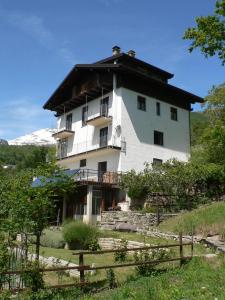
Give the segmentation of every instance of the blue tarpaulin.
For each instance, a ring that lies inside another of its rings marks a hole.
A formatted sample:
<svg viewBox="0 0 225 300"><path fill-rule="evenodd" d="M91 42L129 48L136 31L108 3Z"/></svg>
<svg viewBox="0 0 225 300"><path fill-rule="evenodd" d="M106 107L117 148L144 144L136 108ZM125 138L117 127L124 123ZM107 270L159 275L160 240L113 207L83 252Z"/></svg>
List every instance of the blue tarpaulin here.
<svg viewBox="0 0 225 300"><path fill-rule="evenodd" d="M57 183L65 181L67 176L71 178L72 177L79 173L80 170L78 169L71 170L69 169L67 170L63 170L62 172L62 176L61 176L57 174L54 177L54 175L50 178L48 178L44 176L40 176L38 177L33 181L31 186L35 188L38 187L42 187L46 185L46 184L53 183Z"/></svg>

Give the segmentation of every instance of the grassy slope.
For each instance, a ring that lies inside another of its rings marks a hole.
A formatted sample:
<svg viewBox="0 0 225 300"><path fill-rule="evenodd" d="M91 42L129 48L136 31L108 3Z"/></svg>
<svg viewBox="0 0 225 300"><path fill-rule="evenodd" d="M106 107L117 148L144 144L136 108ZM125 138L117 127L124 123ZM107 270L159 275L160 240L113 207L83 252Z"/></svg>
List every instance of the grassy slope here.
<svg viewBox="0 0 225 300"><path fill-rule="evenodd" d="M85 300L99 299L120 300L124 299L161 300L196 299L200 300L211 299L225 299L225 287L224 283L225 269L225 265L223 259L217 259L207 262L203 259L196 258L182 268L177 268L148 277L142 277L136 280L130 282L117 289L108 291L85 297Z"/></svg>
<svg viewBox="0 0 225 300"><path fill-rule="evenodd" d="M165 231L178 232L181 230L187 234L191 233L193 228L195 234L200 234L207 235L208 233L213 234L223 234L225 229L225 202L218 202L220 203L215 203L207 205L201 208L199 208L190 212L185 213L177 217L168 220L160 224L159 228Z"/></svg>

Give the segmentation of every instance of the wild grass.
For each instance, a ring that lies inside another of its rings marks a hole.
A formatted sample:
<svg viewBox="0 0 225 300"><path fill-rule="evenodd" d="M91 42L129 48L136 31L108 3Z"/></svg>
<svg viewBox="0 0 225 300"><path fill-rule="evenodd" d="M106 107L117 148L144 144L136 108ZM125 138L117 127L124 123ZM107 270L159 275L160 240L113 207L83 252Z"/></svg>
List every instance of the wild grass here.
<svg viewBox="0 0 225 300"><path fill-rule="evenodd" d="M168 219L167 221L160 223L159 229L169 232L168 231L177 233L181 231L185 234L191 234L192 232L195 234L200 234L204 236L211 235L219 234L224 237L225 229L225 202L219 202L217 203L213 203L186 213L180 215L174 218Z"/></svg>
<svg viewBox="0 0 225 300"><path fill-rule="evenodd" d="M103 292L92 295L87 295L81 298L87 300L101 299L114 300L131 299L154 300L169 300L167 299L175 300L186 299L190 300L221 299L225 299L225 287L224 283L225 273L225 267L224 258L220 259L216 258L211 261L207 261L201 258L194 258L192 261L180 268L176 268L165 271L166 270L161 270L157 271L148 277L134 277L120 287L116 289Z"/></svg>

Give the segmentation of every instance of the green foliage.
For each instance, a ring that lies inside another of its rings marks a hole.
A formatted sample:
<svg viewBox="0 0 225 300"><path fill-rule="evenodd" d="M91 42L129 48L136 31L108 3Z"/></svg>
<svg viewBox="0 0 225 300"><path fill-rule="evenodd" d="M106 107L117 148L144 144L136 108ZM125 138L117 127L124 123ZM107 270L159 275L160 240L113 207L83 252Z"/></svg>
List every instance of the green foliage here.
<svg viewBox="0 0 225 300"><path fill-rule="evenodd" d="M40 290L36 292L29 291L18 294L16 299L19 300L64 300L62 299L68 300L75 299L79 299L79 297L83 295L83 293L80 289L73 287L75 288L49 289ZM2 298L5 300L8 298Z"/></svg>
<svg viewBox="0 0 225 300"><path fill-rule="evenodd" d="M215 203L201 207L190 212L184 213L179 216L167 220L163 222L159 225L160 229L163 230L177 233L181 231L185 234L192 234L192 232L195 234L203 234L205 237L208 234L213 234L211 235L219 234L223 235L225 226L225 222L224 218L225 212L225 202L218 202L220 203Z"/></svg>
<svg viewBox="0 0 225 300"><path fill-rule="evenodd" d="M206 127L208 127L209 123L209 121L207 115L203 112L191 112L190 116L191 130L191 145L193 146L201 144L201 140L203 135L203 133Z"/></svg>
<svg viewBox="0 0 225 300"><path fill-rule="evenodd" d="M131 195L135 194L134 189L133 182L138 182L138 191L142 190L141 197L154 193L165 194L169 201L176 205L177 209L191 209L202 203L209 201L209 198L214 197L218 198L224 193L225 167L214 164L201 164L194 162L185 163L173 160L160 165L151 167L147 164L144 171L137 173L134 171L128 172L121 176L121 188L125 190L130 194L130 190L132 191Z"/></svg>
<svg viewBox="0 0 225 300"><path fill-rule="evenodd" d="M105 299L110 300L134 299L137 300L141 299L146 300L178 300L185 299L192 300L225 299L225 284L224 286L225 268L224 259L212 259L211 261L201 258L193 258L189 263L180 268L173 268L165 272L157 272L148 277L138 277L124 284L120 287L116 289L102 292L96 294L86 296L84 300L92 300L96 299L101 300Z"/></svg>
<svg viewBox="0 0 225 300"><path fill-rule="evenodd" d="M125 262L127 259L127 252L125 251L116 251L114 254L114 261L117 262ZM122 239L120 243L120 245L118 249L119 250L127 250L127 247L128 243L126 239Z"/></svg>
<svg viewBox="0 0 225 300"><path fill-rule="evenodd" d="M106 271L107 275L107 281L110 288L111 289L115 288L116 286L117 288L116 278L115 274L113 270L114 269L109 268L111 269L109 269Z"/></svg>
<svg viewBox="0 0 225 300"><path fill-rule="evenodd" d="M189 50L191 52L196 48L200 48L201 52L207 57L209 56L213 56L217 54L224 65L225 61L225 0L217 0L215 10L213 15L197 17L196 20L196 27L190 28L187 29L184 35L184 39L192 40Z"/></svg>
<svg viewBox="0 0 225 300"><path fill-rule="evenodd" d="M47 157L52 161L56 160L55 159L55 148L53 147L37 146L27 145L23 146L5 145L0 145L0 166L1 164L8 165L15 165L17 171L25 169L33 169L37 167L38 165L43 164L46 162Z"/></svg>
<svg viewBox="0 0 225 300"><path fill-rule="evenodd" d="M153 271L155 267L155 266L159 264L158 262L154 262L154 260L162 260L168 258L169 256L168 251L167 253L166 249L157 249L155 250L145 250L135 251L134 255L134 259L136 263L140 263L140 265L136 266L135 270L136 270L137 275L146 276L150 275ZM151 260L152 262L151 264L147 264L146 262L150 262Z"/></svg>
<svg viewBox="0 0 225 300"><path fill-rule="evenodd" d="M87 249L96 250L98 247L97 239L99 235L99 232L97 228L89 224L86 224L82 222L75 221L71 221L63 226L63 236L64 240L68 243L70 249Z"/></svg>
<svg viewBox="0 0 225 300"><path fill-rule="evenodd" d="M41 237L40 242L41 246L46 247L54 248L59 249L63 249L65 245L65 242L62 235L62 232L59 230L44 229L42 234ZM29 238L29 241L33 243L35 242L35 238L34 237L30 237L32 238Z"/></svg>
<svg viewBox="0 0 225 300"><path fill-rule="evenodd" d="M43 273L42 274L39 270L39 265L36 261L35 263L31 262L26 262L25 269L30 270L27 272L25 272L21 274L22 279L26 287L31 289L33 293L39 290L44 288L44 284Z"/></svg>

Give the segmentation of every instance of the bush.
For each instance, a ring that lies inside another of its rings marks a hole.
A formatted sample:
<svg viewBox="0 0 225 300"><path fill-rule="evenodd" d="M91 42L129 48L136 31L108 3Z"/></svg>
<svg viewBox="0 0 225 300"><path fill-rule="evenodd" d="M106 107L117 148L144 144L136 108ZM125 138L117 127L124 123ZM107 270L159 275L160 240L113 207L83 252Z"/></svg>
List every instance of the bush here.
<svg viewBox="0 0 225 300"><path fill-rule="evenodd" d="M44 230L43 234L41 237L41 246L53 248L58 248L56 249L63 248L64 248L65 244L65 240L63 239L62 232L58 230L53 230L48 229Z"/></svg>
<svg viewBox="0 0 225 300"><path fill-rule="evenodd" d="M62 232L58 230L55 230L45 229L42 234L41 237L40 242L41 246L46 247L54 248L58 249L62 248L62 250L65 246L65 242L62 235ZM36 242L36 238L35 236L31 236L30 235L29 240L32 244L35 244Z"/></svg>
<svg viewBox="0 0 225 300"><path fill-rule="evenodd" d="M136 270L137 275L146 276L150 275L154 269L154 268L158 263L153 261L157 260L161 260L164 259L169 258L169 255L165 249L155 249L157 250L153 250L149 251L150 250L145 250L135 251L134 255L134 259L136 263L142 263L135 268ZM151 264L147 264L145 263L150 261L152 261L152 263Z"/></svg>
<svg viewBox="0 0 225 300"><path fill-rule="evenodd" d="M125 251L121 252L123 251L116 251L114 254L114 261L117 262L125 262L127 259L127 252ZM128 242L124 239L122 239L120 244L120 248L119 246L118 250L127 250L128 248L127 249Z"/></svg>
<svg viewBox="0 0 225 300"><path fill-rule="evenodd" d="M64 240L68 243L69 248L73 250L76 249L81 249L86 250L88 249L92 250L96 250L99 248L98 241L99 232L97 228L91 225L76 221L70 221L72 222L66 223L63 227L63 236Z"/></svg>

